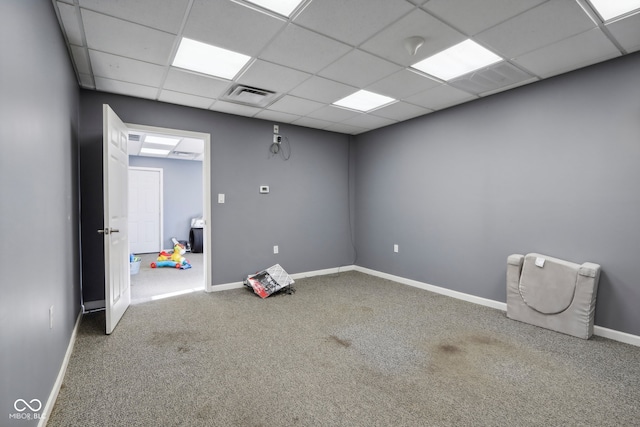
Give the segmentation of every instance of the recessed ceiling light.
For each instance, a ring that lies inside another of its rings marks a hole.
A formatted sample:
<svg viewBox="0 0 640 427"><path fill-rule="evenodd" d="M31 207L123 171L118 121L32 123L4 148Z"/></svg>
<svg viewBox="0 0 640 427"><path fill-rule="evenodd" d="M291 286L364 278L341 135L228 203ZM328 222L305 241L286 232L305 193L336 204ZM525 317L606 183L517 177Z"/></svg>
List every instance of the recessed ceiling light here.
<svg viewBox="0 0 640 427"><path fill-rule="evenodd" d="M231 80L244 66L250 60L249 56L218 47L183 37L172 65L177 67L199 72L206 74Z"/></svg>
<svg viewBox="0 0 640 427"><path fill-rule="evenodd" d="M145 144L146 143L150 143L164 145L174 146L181 140L178 138L172 138L156 136L151 135L147 135L144 139Z"/></svg>
<svg viewBox="0 0 640 427"><path fill-rule="evenodd" d="M633 11L640 8L640 0L590 0L593 6L601 16L603 20L607 21L609 20Z"/></svg>
<svg viewBox="0 0 640 427"><path fill-rule="evenodd" d="M395 99L364 90L360 90L352 94L333 103L335 105L360 111L365 112L390 103L396 101Z"/></svg>
<svg viewBox="0 0 640 427"><path fill-rule="evenodd" d="M149 148L143 147L140 151L141 154L163 155L165 155L165 156L169 154L170 150L162 149Z"/></svg>
<svg viewBox="0 0 640 427"><path fill-rule="evenodd" d="M412 65L412 67L446 81L498 62L504 59L471 40L468 39L460 43Z"/></svg>
<svg viewBox="0 0 640 427"><path fill-rule="evenodd" d="M287 17L292 13L303 0L247 0L249 2L265 8Z"/></svg>

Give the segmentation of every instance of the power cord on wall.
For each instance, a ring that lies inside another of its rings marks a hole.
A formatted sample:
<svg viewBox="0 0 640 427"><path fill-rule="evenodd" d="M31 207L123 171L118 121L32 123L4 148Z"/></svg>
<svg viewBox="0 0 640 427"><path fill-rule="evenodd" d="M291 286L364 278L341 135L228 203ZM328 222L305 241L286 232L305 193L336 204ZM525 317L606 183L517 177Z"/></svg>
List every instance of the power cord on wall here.
<svg viewBox="0 0 640 427"><path fill-rule="evenodd" d="M278 155L285 161L289 160L291 156L291 145L288 137L279 136L278 139L279 142L274 142L270 145L269 150L270 154L269 156L270 158L274 156Z"/></svg>

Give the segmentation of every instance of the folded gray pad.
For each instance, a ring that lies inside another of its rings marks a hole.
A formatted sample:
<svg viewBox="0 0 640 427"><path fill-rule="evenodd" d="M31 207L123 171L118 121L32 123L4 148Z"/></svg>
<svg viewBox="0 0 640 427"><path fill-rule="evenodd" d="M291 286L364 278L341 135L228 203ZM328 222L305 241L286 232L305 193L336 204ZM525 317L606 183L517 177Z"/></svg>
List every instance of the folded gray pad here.
<svg viewBox="0 0 640 427"><path fill-rule="evenodd" d="M507 262L507 316L512 319L521 321L581 338L588 339L593 333L593 326L597 289L600 272L600 265L591 263L578 264L535 253L525 255L516 254L509 256Z"/></svg>

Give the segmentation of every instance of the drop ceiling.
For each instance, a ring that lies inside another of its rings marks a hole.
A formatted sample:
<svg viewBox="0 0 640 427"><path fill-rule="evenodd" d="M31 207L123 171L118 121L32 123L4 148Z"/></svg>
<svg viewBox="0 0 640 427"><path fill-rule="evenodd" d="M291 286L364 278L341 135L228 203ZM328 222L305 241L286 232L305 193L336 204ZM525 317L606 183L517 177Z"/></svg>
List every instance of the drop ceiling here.
<svg viewBox="0 0 640 427"><path fill-rule="evenodd" d="M250 117L349 134L358 134L537 81L640 50L640 7L622 16L604 21L588 0L304 0L288 18L243 0L147 0L125 1L84 0L53 0L54 5L81 87ZM220 79L171 66L182 37L188 38L250 56L252 60L231 80ZM417 71L411 65L467 39L472 40L503 58L500 62L447 82ZM366 113L337 107L333 103L361 89L391 97L398 101ZM275 93L266 105L252 106L231 100L227 96L239 84ZM423 37L425 41L414 56L404 46L405 39L414 36Z"/></svg>
<svg viewBox="0 0 640 427"><path fill-rule="evenodd" d="M129 127L129 140L127 146L129 156L136 156L161 158L198 161L202 161L204 156L204 140L197 138L165 134L156 132L151 132L133 127Z"/></svg>

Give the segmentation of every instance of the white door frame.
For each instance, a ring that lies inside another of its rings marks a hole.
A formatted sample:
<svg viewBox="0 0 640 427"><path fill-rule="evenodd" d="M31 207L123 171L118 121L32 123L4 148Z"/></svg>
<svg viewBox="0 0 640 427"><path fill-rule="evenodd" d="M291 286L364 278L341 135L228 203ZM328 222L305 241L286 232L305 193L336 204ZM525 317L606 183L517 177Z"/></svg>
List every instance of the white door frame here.
<svg viewBox="0 0 640 427"><path fill-rule="evenodd" d="M158 253L164 249L163 246L164 238L163 233L164 225L163 227L164 215L163 192L164 185L163 178L163 169L161 168L149 167L129 166L129 171L133 170L158 172L159 174L160 185L159 192L159 238L158 247L159 245ZM130 186L130 180L129 183Z"/></svg>
<svg viewBox="0 0 640 427"><path fill-rule="evenodd" d="M202 176L203 182L203 215L205 223L203 231L203 250L204 260L203 264L204 270L204 288L206 292L212 292L213 290L211 275L211 267L212 263L210 238L211 234L211 134L205 133L174 129L128 123L125 123L130 130L139 130L147 132L174 136L200 139L204 140L204 154L202 162L203 170Z"/></svg>

